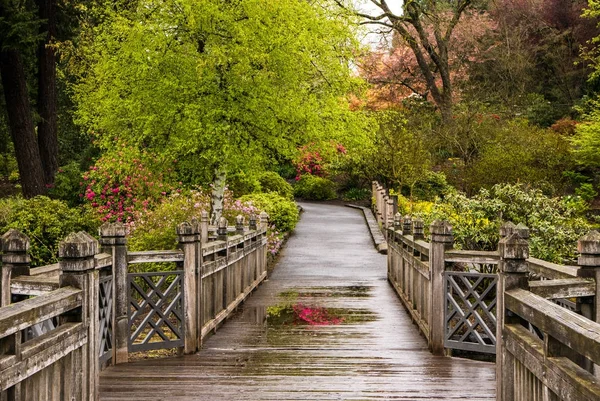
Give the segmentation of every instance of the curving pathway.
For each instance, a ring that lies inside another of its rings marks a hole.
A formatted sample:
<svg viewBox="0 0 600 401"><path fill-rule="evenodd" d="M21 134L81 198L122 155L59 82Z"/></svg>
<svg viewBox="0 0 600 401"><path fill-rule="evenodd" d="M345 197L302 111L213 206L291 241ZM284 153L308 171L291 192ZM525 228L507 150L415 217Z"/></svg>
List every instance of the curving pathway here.
<svg viewBox="0 0 600 401"><path fill-rule="evenodd" d="M277 267L269 278L245 303L242 310L206 341L202 351L195 355L134 362L109 368L101 376L101 400L347 400L495 400L495 367L490 363L433 356L386 280L386 257L375 251L361 211L334 205L306 203L301 221L286 246ZM319 324L301 324L308 320Z"/></svg>

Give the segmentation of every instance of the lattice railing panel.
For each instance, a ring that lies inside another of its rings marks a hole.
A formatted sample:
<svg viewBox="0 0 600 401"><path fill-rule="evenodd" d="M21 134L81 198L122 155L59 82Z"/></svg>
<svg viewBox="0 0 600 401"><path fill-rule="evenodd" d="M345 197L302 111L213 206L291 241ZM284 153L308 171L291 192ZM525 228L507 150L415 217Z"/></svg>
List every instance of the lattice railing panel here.
<svg viewBox="0 0 600 401"><path fill-rule="evenodd" d="M113 343L113 275L109 275L101 278L99 284L99 339L100 343L99 348L99 353L100 363L103 363L110 359L112 355Z"/></svg>
<svg viewBox="0 0 600 401"><path fill-rule="evenodd" d="M129 351L141 351L154 349L180 347L184 345L183 294L183 271L173 271L169 272L149 273L128 273L129 289L129 324L130 330Z"/></svg>
<svg viewBox="0 0 600 401"><path fill-rule="evenodd" d="M487 353L495 353L496 335L496 299L497 275L491 274L456 272L446 271L444 275L446 292L445 301L445 348Z"/></svg>

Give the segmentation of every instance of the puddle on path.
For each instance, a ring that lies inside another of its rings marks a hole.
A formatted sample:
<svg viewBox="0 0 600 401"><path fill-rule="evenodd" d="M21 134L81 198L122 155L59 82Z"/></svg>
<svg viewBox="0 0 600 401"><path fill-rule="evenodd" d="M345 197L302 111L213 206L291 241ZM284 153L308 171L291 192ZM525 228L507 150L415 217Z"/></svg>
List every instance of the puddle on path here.
<svg viewBox="0 0 600 401"><path fill-rule="evenodd" d="M331 326L355 324L369 322L377 319L377 314L368 309L357 308L331 307L325 306L326 302L332 298L336 298L336 304L340 304L340 298L365 298L370 297L371 287L363 286L338 286L336 287L295 287L278 294L277 301L269 305L254 307L245 307L242 312L245 320L260 324L264 324L269 332L291 328L326 326Z"/></svg>

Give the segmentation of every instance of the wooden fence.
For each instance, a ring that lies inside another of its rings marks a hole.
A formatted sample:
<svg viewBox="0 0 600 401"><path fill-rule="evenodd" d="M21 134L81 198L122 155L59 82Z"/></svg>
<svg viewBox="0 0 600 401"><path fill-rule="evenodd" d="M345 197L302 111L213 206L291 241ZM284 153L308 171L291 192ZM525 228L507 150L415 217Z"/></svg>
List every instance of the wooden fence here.
<svg viewBox="0 0 600 401"><path fill-rule="evenodd" d="M579 240L578 247L580 254L577 266L558 265L529 257L528 239L530 231L524 226L505 222L500 231L501 240L496 251L453 250L452 227L446 222L435 221L429 228L430 242L425 241L422 221L397 214L393 220L383 218L388 212L376 212L381 225L387 231L388 247L388 278L416 324L427 339L432 353L443 356L453 349L496 354L498 400L600 400L600 285L600 234L594 231ZM384 191L374 182L374 209L383 204Z"/></svg>
<svg viewBox="0 0 600 401"><path fill-rule="evenodd" d="M135 252L127 251L125 228L122 224L104 224L100 230L100 242L84 232L70 234L59 246L59 264L35 268L29 268L29 238L13 229L2 237L2 272L0 289L0 401L55 400L97 400L99 373L105 365L128 362L130 352L176 347L186 354L196 352L206 336L220 325L266 276L267 255L266 242L267 215L262 213L259 222L254 215L246 228L239 216L234 231L228 228L225 219L220 220L218 227L209 227L207 214L203 213L201 220L180 224L177 229L180 250ZM159 263L161 267L176 264L174 269L151 272L132 272L129 267L141 263Z"/></svg>

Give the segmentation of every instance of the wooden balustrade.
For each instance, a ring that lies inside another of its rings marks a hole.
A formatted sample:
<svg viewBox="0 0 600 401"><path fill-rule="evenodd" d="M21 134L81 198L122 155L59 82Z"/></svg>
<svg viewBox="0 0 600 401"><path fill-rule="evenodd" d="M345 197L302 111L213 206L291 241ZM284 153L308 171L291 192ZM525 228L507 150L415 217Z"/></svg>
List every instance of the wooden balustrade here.
<svg viewBox="0 0 600 401"><path fill-rule="evenodd" d="M215 330L266 277L268 216L264 213L251 219L247 228L239 216L233 231L222 222L216 229L208 226L208 215L204 212L201 220L178 225L179 250L128 252L125 228L121 223L102 225L100 243L86 233L71 234L60 246L60 263L36 268L29 268L29 239L14 229L2 236L2 270L0 289L0 401L23 400L97 400L97 389L100 370L107 365L128 362L129 352L178 347L185 353L197 352L205 337ZM129 272L129 266L143 263L176 264L175 269L157 272Z"/></svg>
<svg viewBox="0 0 600 401"><path fill-rule="evenodd" d="M578 247L580 254L578 266L559 265L528 257L528 227L507 222L500 229L501 239L497 251L452 250L451 226L443 222L436 222L430 227L431 243L414 239L415 225L408 215L403 218L397 213L392 227L388 228L388 279L427 340L433 353L443 354L447 348L496 353L497 399L503 401L600 400L600 266L600 234L594 231L580 239ZM384 191L374 182L374 205L379 208Z"/></svg>

